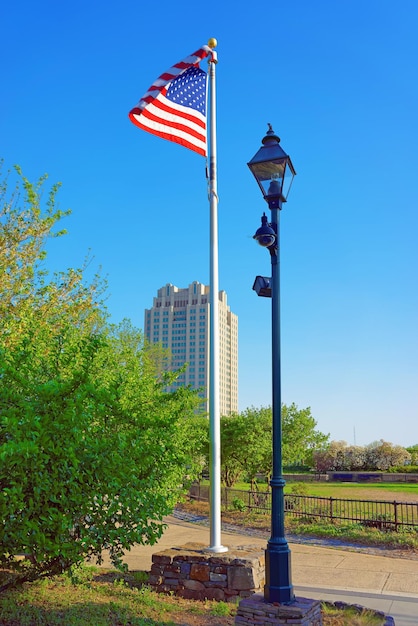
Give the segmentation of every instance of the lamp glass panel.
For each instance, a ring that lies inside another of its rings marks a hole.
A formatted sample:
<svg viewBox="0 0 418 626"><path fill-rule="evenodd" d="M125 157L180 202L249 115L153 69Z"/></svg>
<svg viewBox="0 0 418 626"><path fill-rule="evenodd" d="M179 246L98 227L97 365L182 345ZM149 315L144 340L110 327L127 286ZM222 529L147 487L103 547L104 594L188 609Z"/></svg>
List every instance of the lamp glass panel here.
<svg viewBox="0 0 418 626"><path fill-rule="evenodd" d="M256 178L260 183L264 181L283 178L283 174L285 170L286 164L286 159L282 159L278 160L270 161L258 163L252 163L250 166L253 173Z"/></svg>
<svg viewBox="0 0 418 626"><path fill-rule="evenodd" d="M270 184L274 181L274 185L277 190L277 193L282 193L283 179L286 168L286 160L284 159L271 160L267 162L253 163L250 166L251 170L263 192L264 196L269 195Z"/></svg>
<svg viewBox="0 0 418 626"><path fill-rule="evenodd" d="M286 198L287 198L289 192L293 181L294 176L294 172L292 168L292 166L291 168L287 162L285 169L284 175L284 179L282 183L282 193L285 199Z"/></svg>

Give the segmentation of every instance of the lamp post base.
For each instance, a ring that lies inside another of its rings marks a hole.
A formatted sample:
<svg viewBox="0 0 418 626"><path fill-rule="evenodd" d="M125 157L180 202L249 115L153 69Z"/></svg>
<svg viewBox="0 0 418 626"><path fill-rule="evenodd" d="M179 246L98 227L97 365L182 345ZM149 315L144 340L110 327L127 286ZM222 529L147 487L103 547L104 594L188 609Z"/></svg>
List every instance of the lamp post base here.
<svg viewBox="0 0 418 626"><path fill-rule="evenodd" d="M295 600L293 588L291 581L291 571L290 550L286 542L278 544L269 543L265 553L265 568L266 582L264 588L264 595L265 601L272 603L277 602L281 604L292 604Z"/></svg>

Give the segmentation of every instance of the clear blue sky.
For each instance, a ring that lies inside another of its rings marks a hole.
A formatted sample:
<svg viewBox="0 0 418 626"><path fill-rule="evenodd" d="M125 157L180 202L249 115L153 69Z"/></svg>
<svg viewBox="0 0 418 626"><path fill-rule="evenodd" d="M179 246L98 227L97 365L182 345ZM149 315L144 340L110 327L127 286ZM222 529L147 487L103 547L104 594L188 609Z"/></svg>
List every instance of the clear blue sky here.
<svg viewBox="0 0 418 626"><path fill-rule="evenodd" d="M338 0L303 0L247 5L241 1L193 3L75 0L69 4L50 0L7 2L2 7L2 59L0 111L0 153L9 168L17 162L31 181L48 172L51 183L61 181L60 208L74 211L64 222L70 234L49 246L49 266L52 270L81 265L89 249L109 282L108 308L115 323L126 317L142 329L144 309L150 306L158 288L169 282L183 288L194 280L209 283L209 211L203 157L135 128L126 115L160 73L214 37L218 39L217 91L218 111L219 262L220 288L226 291L231 308L239 317L239 373L240 409L271 404L270 300L257 297L251 288L256 274L270 275L269 255L252 240L266 206L247 166L271 122L298 173L281 216L282 359L282 401L311 409L320 429L335 439L363 445L380 438L406 446L418 442L418 122L418 3L414 0Z"/></svg>

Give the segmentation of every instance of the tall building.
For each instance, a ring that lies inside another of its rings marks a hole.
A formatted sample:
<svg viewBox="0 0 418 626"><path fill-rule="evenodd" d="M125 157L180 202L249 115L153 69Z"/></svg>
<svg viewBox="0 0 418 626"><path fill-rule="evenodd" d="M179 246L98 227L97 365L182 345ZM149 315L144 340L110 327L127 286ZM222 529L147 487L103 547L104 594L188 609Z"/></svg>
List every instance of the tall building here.
<svg viewBox="0 0 418 626"><path fill-rule="evenodd" d="M188 362L187 371L176 380L175 386L190 385L194 388L203 388L199 395L207 401L203 404L203 410L208 412L209 380L210 311L209 294L210 287L195 281L187 288L181 289L169 283L159 289L153 300L153 307L145 310L145 335L150 343L161 343L164 348L169 348L173 358L173 368L176 369ZM220 344L219 348L220 406L220 415L227 415L238 411L238 319L227 304L227 294L223 291L219 291L219 326Z"/></svg>

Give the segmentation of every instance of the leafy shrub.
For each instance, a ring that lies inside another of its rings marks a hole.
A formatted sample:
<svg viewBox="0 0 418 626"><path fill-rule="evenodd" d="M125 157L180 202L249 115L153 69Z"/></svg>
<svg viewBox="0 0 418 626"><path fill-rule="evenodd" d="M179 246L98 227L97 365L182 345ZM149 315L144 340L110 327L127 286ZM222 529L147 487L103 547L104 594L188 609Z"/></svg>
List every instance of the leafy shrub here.
<svg viewBox="0 0 418 626"><path fill-rule="evenodd" d="M233 605L227 603L222 601L219 601L214 604L211 610L211 614L218 617L227 616L231 614L231 613L234 609Z"/></svg>
<svg viewBox="0 0 418 626"><path fill-rule="evenodd" d="M298 482L290 485L290 493L293 495L303 496L307 496L309 493L309 489L307 484L302 482Z"/></svg>
<svg viewBox="0 0 418 626"><path fill-rule="evenodd" d="M289 474L311 474L312 469L310 466L301 464L294 464L292 465L287 465L283 467L283 472Z"/></svg>
<svg viewBox="0 0 418 626"><path fill-rule="evenodd" d="M416 465L403 465L401 466L396 466L389 468L388 472L391 473L417 473L418 475L418 466Z"/></svg>
<svg viewBox="0 0 418 626"><path fill-rule="evenodd" d="M236 497L236 498L233 499L232 504L233 509L242 512L244 512L246 508L246 506L245 502L241 499Z"/></svg>
<svg viewBox="0 0 418 626"><path fill-rule="evenodd" d="M89 566L83 563L78 565L74 565L65 573L68 578L73 585L83 585L90 583L93 579L94 575L98 572L98 568L94 566Z"/></svg>

